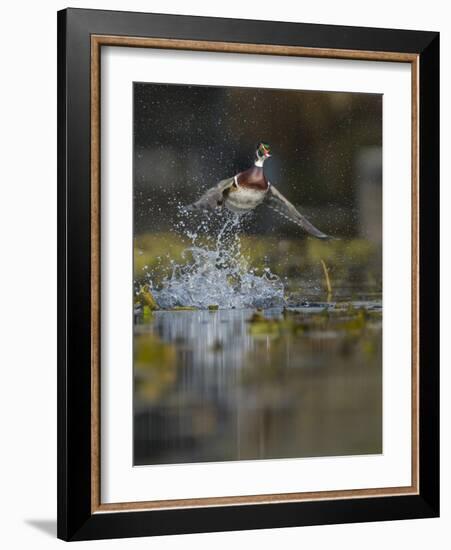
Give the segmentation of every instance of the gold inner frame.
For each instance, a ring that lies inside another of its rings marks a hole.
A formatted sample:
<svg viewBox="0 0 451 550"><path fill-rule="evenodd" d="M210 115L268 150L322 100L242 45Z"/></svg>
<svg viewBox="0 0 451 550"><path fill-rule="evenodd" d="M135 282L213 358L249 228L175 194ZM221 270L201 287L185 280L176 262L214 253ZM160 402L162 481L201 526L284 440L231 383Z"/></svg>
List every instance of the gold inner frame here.
<svg viewBox="0 0 451 550"><path fill-rule="evenodd" d="M302 502L316 500L412 495L419 494L419 270L419 56L415 54L392 52L382 52L239 43L100 35L91 35L91 42L91 513L99 513L123 511L256 504L284 502ZM134 502L102 503L100 485L100 192L101 187L100 164L100 86L101 78L100 55L102 46L132 47L271 55L398 62L411 63L412 129L411 143L412 181L412 252L412 366L412 420L411 424L412 434L412 477L411 486L291 493L162 500Z"/></svg>

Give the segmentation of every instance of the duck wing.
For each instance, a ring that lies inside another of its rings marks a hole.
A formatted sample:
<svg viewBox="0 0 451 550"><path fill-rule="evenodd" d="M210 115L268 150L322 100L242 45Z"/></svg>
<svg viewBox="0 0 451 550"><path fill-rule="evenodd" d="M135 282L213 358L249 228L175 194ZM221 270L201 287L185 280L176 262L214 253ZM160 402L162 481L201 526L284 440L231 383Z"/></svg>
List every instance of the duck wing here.
<svg viewBox="0 0 451 550"><path fill-rule="evenodd" d="M265 201L268 206L286 218L298 225L308 233L313 236L320 239L330 239L330 237L315 227L301 214L299 212L293 204L288 201L275 187L271 185L268 190Z"/></svg>
<svg viewBox="0 0 451 550"><path fill-rule="evenodd" d="M222 205L223 200L224 198L223 193L232 186L234 182L234 178L232 177L220 181L217 185L209 189L195 202L187 207L187 208L191 210L195 209L202 210L213 210Z"/></svg>

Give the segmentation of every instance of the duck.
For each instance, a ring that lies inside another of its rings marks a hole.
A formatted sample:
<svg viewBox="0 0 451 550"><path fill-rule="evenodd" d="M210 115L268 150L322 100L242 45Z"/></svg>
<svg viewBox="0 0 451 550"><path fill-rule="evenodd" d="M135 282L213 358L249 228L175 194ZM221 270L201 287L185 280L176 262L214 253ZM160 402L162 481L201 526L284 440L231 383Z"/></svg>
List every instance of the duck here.
<svg viewBox="0 0 451 550"><path fill-rule="evenodd" d="M232 176L219 181L216 185L209 189L196 201L188 206L188 210L197 210L208 211L226 209L239 215L252 211L260 205L265 205L274 210L287 219L299 226L310 235L316 238L326 240L332 238L318 229L304 216L300 213L294 205L286 198L277 189L267 178L264 171L264 162L272 156L270 145L261 141L257 147L253 166Z"/></svg>

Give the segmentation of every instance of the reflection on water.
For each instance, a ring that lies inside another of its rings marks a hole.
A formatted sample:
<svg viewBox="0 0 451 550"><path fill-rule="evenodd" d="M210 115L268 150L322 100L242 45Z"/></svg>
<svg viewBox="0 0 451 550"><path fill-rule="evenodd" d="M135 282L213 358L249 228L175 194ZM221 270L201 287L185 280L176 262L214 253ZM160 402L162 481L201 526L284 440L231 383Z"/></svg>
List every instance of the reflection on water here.
<svg viewBox="0 0 451 550"><path fill-rule="evenodd" d="M135 465L361 454L382 453L382 326L380 304L360 303L352 311L322 304L317 307L293 308L288 312L273 308L256 314L254 310L180 311L156 311L149 322L141 322L135 326L134 461Z"/></svg>

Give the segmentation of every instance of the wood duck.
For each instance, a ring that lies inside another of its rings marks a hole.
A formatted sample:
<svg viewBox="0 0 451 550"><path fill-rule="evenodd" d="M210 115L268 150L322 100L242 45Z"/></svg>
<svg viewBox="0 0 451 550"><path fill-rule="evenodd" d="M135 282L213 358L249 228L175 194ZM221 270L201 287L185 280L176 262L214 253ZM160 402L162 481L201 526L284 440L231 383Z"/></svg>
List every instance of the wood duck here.
<svg viewBox="0 0 451 550"><path fill-rule="evenodd" d="M216 185L208 190L194 203L190 205L189 209L212 210L225 207L229 210L239 214L249 212L261 204L265 204L286 218L295 223L311 235L320 239L329 239L330 237L313 226L270 182L265 176L263 168L265 160L271 156L270 145L260 142L256 151L256 159L253 166L246 170L226 179L222 180Z"/></svg>

